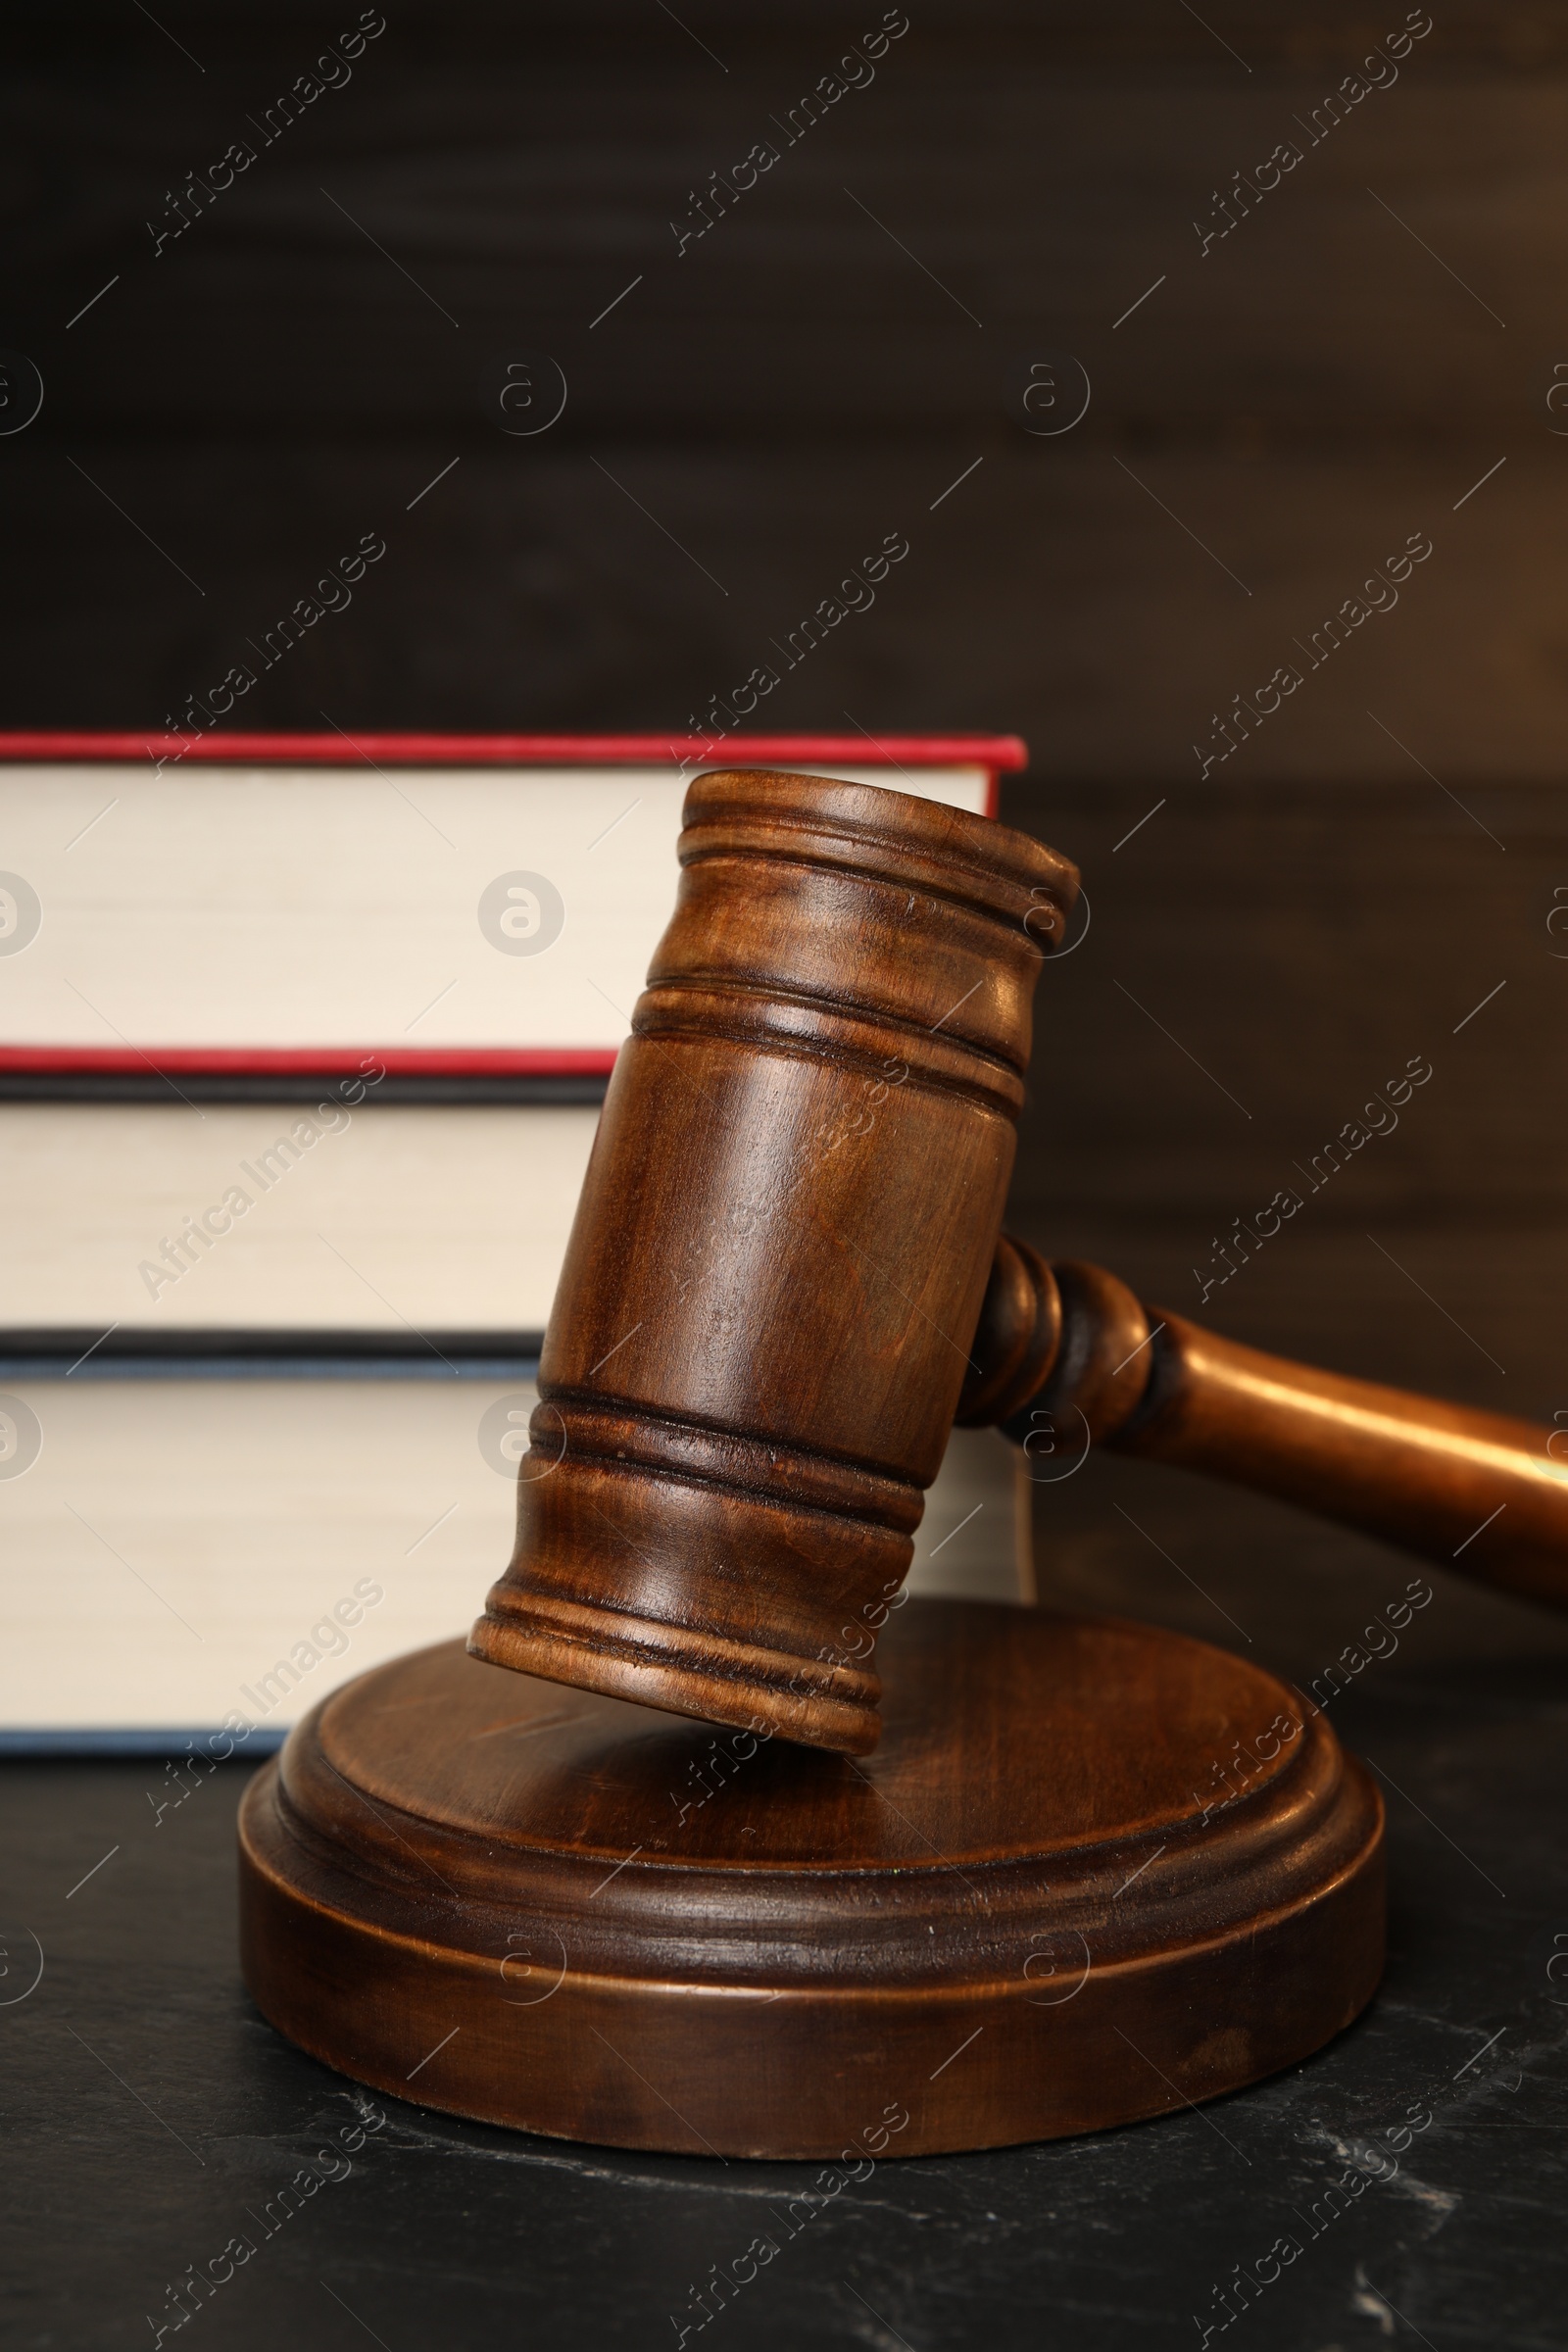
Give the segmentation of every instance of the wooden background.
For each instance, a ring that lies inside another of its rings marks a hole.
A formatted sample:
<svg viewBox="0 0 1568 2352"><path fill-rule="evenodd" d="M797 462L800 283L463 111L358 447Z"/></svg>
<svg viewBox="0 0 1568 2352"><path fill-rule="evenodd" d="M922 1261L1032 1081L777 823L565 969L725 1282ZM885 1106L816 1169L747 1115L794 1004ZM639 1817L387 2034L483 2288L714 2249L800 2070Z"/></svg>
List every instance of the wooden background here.
<svg viewBox="0 0 1568 2352"><path fill-rule="evenodd" d="M239 707L248 725L674 728L742 677L890 530L911 553L762 706L777 727L1017 727L1035 762L1004 809L1084 863L1094 919L1072 960L1047 975L1015 1220L1045 1248L1102 1252L1169 1304L1193 1312L1214 1235L1263 1205L1410 1055L1432 1060L1433 1080L1206 1310L1241 1335L1544 1416L1568 1403L1561 1024L1568 943L1546 929L1568 867L1559 750L1568 718L1568 416L1546 406L1568 340L1568 7L1446 5L1386 86L1312 147L1298 124L1404 16L1402 6L1054 5L910 0L910 29L707 236L676 255L690 189L737 163L882 13L832 9L604 0L566 12L395 0L345 87L326 93L156 260L148 228L188 171L204 172L359 11L166 5L151 19L120 4L13 18L0 152L9 260L0 340L42 370L43 412L0 446L6 535L5 724L157 723L217 681L368 530L388 554ZM1192 747L1415 531L1434 543L1393 611L1373 617L1206 782ZM1028 435L1006 406L1008 366L1051 351L1076 354L1093 387L1088 415L1057 438ZM565 414L537 438L504 434L480 399L491 363L548 353L565 373ZM1293 174L1205 256L1192 222L1286 136L1306 150Z"/></svg>

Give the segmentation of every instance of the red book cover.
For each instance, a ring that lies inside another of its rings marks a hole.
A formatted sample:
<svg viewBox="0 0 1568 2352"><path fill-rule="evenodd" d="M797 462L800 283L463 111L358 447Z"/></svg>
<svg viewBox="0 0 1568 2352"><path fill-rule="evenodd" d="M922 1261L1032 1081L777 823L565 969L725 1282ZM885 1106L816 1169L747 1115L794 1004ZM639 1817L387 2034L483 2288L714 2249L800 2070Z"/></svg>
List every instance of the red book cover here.
<svg viewBox="0 0 1568 2352"><path fill-rule="evenodd" d="M440 1100L452 1089L578 1101L603 1087L675 888L672 839L687 779L704 768L734 765L842 772L995 815L999 775L1026 763L1024 744L1007 735L544 735L364 734L16 732L0 735L0 801L10 872L0 874L0 1086L7 1094L289 1090L376 1064L404 1099Z"/></svg>

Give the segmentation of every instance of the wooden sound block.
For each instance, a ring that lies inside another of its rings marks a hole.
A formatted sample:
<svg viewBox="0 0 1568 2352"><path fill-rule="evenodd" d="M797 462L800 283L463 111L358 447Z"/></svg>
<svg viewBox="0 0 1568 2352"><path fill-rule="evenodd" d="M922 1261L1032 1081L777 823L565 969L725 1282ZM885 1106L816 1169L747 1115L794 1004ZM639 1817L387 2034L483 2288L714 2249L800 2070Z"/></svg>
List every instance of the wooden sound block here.
<svg viewBox="0 0 1568 2352"><path fill-rule="evenodd" d="M1376 1987L1384 1951L1383 1811L1375 1786L1316 1713L1266 1672L1201 1643L1124 1621L917 1599L893 1616L880 1648L887 1730L864 1762L693 1722L484 1664L453 1641L375 1669L323 1701L250 1785L240 1815L245 1977L263 2012L298 2044L348 2076L418 2103L553 2136L703 2155L833 2159L979 2148L1101 2129L1218 2095L1303 2057L1350 2022Z"/></svg>

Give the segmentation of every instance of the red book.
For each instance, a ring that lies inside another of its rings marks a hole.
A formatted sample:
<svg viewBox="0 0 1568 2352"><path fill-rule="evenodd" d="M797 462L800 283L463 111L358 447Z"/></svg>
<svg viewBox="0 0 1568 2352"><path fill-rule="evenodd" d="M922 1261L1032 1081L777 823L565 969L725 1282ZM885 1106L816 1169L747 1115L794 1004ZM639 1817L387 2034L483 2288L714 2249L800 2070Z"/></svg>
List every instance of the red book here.
<svg viewBox="0 0 1568 2352"><path fill-rule="evenodd" d="M1009 736L556 736L353 735L337 730L315 735L0 734L0 833L10 873L0 874L0 1086L7 1095L118 1094L154 1099L295 1095L373 1061L403 1098L581 1100L607 1075L675 892L674 841L687 778L713 765L802 768L860 778L994 815L999 773L1024 765L1024 745Z"/></svg>

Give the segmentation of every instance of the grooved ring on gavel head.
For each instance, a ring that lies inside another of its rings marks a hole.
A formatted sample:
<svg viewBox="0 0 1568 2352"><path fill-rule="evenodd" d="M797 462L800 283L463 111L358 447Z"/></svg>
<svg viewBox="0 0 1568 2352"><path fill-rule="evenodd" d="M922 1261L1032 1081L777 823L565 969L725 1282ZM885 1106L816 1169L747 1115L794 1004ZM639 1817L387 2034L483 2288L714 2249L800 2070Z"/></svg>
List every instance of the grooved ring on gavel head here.
<svg viewBox="0 0 1568 2352"><path fill-rule="evenodd" d="M1037 970L1063 928L1078 883L1069 863L1023 835L935 802L841 781L740 770L698 778L686 798L679 896L612 1075L544 1348L536 1448L520 1467L517 1549L470 1639L476 1655L649 1703L858 1753L878 1737L875 1635L907 1571L924 1492L941 1463L986 1289L1013 1156Z"/></svg>

